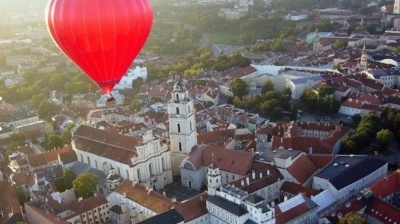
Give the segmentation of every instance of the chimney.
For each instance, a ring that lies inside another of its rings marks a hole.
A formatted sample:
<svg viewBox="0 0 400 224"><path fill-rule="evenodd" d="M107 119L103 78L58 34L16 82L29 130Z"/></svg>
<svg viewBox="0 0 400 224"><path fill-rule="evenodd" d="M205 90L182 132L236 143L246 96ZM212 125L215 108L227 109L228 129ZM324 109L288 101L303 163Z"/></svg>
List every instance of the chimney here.
<svg viewBox="0 0 400 224"><path fill-rule="evenodd" d="M246 184L249 185L249 177L247 175L246 180Z"/></svg>
<svg viewBox="0 0 400 224"><path fill-rule="evenodd" d="M176 197L173 197L172 200L172 202L177 202Z"/></svg>
<svg viewBox="0 0 400 224"><path fill-rule="evenodd" d="M262 172L259 173L260 178L260 180L263 176Z"/></svg>
<svg viewBox="0 0 400 224"><path fill-rule="evenodd" d="M241 180L241 186L244 186L244 180Z"/></svg>
<svg viewBox="0 0 400 224"><path fill-rule="evenodd" d="M271 201L271 207L274 207L275 206L275 202L273 201Z"/></svg>
<svg viewBox="0 0 400 224"><path fill-rule="evenodd" d="M80 203L83 199L83 197L79 197L78 200Z"/></svg>
<svg viewBox="0 0 400 224"><path fill-rule="evenodd" d="M270 170L267 170L267 176L271 175L270 174Z"/></svg>
<svg viewBox="0 0 400 224"><path fill-rule="evenodd" d="M255 179L255 173L253 169L252 174L252 178Z"/></svg>
<svg viewBox="0 0 400 224"><path fill-rule="evenodd" d="M166 192L164 191L163 190L163 195L166 196Z"/></svg>

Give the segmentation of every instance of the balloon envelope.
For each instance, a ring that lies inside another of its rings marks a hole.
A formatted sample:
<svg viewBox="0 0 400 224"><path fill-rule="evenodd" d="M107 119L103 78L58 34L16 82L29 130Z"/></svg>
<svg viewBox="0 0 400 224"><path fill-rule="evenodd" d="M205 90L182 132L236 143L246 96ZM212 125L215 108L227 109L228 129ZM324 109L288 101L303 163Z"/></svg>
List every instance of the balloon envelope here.
<svg viewBox="0 0 400 224"><path fill-rule="evenodd" d="M153 12L151 7L150 0L50 0L47 6L45 14L47 26L50 34L60 49L80 68L94 81L97 83L104 93L109 93L125 73L145 43L150 32L153 19Z"/></svg>

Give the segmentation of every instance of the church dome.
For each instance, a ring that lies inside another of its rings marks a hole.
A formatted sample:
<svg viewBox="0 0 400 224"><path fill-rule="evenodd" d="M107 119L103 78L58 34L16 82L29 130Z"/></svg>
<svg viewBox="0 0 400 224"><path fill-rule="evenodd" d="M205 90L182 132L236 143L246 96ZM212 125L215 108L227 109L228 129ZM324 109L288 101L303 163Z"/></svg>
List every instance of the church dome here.
<svg viewBox="0 0 400 224"><path fill-rule="evenodd" d="M186 90L186 87L183 81L183 80L180 79L180 80L175 83L173 87L173 92L181 92Z"/></svg>
<svg viewBox="0 0 400 224"><path fill-rule="evenodd" d="M122 178L117 174L109 174L107 177L107 181L109 182L113 182L118 181Z"/></svg>

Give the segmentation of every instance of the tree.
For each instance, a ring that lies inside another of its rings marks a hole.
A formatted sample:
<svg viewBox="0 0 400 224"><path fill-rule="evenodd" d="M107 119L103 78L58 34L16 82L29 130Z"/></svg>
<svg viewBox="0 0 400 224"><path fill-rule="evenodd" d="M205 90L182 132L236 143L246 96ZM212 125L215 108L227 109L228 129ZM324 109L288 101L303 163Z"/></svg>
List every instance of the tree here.
<svg viewBox="0 0 400 224"><path fill-rule="evenodd" d="M24 204L27 200L26 194L25 193L21 187L22 186L20 186L16 188L18 199L21 206L24 206Z"/></svg>
<svg viewBox="0 0 400 224"><path fill-rule="evenodd" d="M39 117L43 119L44 118L53 116L56 112L57 110L57 106L53 103L49 102L45 100L41 102L38 108L38 113Z"/></svg>
<svg viewBox="0 0 400 224"><path fill-rule="evenodd" d="M72 183L78 197L88 198L88 197L92 196L96 188L97 182L97 178L94 174L90 173L86 173L79 175Z"/></svg>
<svg viewBox="0 0 400 224"><path fill-rule="evenodd" d="M140 89L140 88L144 83L144 82L143 78L139 77L138 78L133 80L132 83L132 87L135 89Z"/></svg>
<svg viewBox="0 0 400 224"><path fill-rule="evenodd" d="M241 79L237 78L235 78L230 84L230 88L233 93L234 96L237 96L242 99L242 98L248 94L248 90L246 82Z"/></svg>
<svg viewBox="0 0 400 224"><path fill-rule="evenodd" d="M356 212L349 212L343 217L339 219L339 224L367 224L367 222L361 215Z"/></svg>
<svg viewBox="0 0 400 224"><path fill-rule="evenodd" d="M377 143L381 146L382 151L385 151L389 149L390 145L393 140L393 134L390 130L386 129L383 129L376 133L376 139Z"/></svg>
<svg viewBox="0 0 400 224"><path fill-rule="evenodd" d="M63 177L59 178L55 180L56 189L60 192L64 192L65 190L70 189L73 187L73 182L76 178L76 174L70 169L66 169L64 172L64 173Z"/></svg>
<svg viewBox="0 0 400 224"><path fill-rule="evenodd" d="M343 41L339 40L335 40L334 45L333 43L333 48L336 50L343 48L345 46Z"/></svg>
<svg viewBox="0 0 400 224"><path fill-rule="evenodd" d="M45 141L46 148L49 150L52 149L56 148L61 147L65 144L63 144L63 140L60 136L56 135L50 135Z"/></svg>
<svg viewBox="0 0 400 224"><path fill-rule="evenodd" d="M306 88L300 98L300 99L303 104L308 110L308 111L312 113L316 113L319 111L318 104L318 95L314 90L307 88Z"/></svg>
<svg viewBox="0 0 400 224"><path fill-rule="evenodd" d="M263 96L266 92L270 91L273 91L274 89L274 85L272 81L271 80L267 80L262 87L262 92Z"/></svg>
<svg viewBox="0 0 400 224"><path fill-rule="evenodd" d="M73 182L77 177L75 173L70 169L66 169L64 172L63 178L64 180L64 185L66 189L71 189L73 186Z"/></svg>

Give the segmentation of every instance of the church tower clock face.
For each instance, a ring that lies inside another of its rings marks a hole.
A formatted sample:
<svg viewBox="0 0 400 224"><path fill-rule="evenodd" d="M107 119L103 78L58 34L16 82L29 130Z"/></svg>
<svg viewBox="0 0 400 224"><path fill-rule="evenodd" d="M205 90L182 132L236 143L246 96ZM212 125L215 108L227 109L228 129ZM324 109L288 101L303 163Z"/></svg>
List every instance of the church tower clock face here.
<svg viewBox="0 0 400 224"><path fill-rule="evenodd" d="M171 158L173 174L175 176L180 176L180 166L182 161L191 151L193 147L197 145L197 137L195 119L195 113L193 101L190 97L183 80L180 80L175 83L171 95L171 99L168 104L169 129L170 139Z"/></svg>

